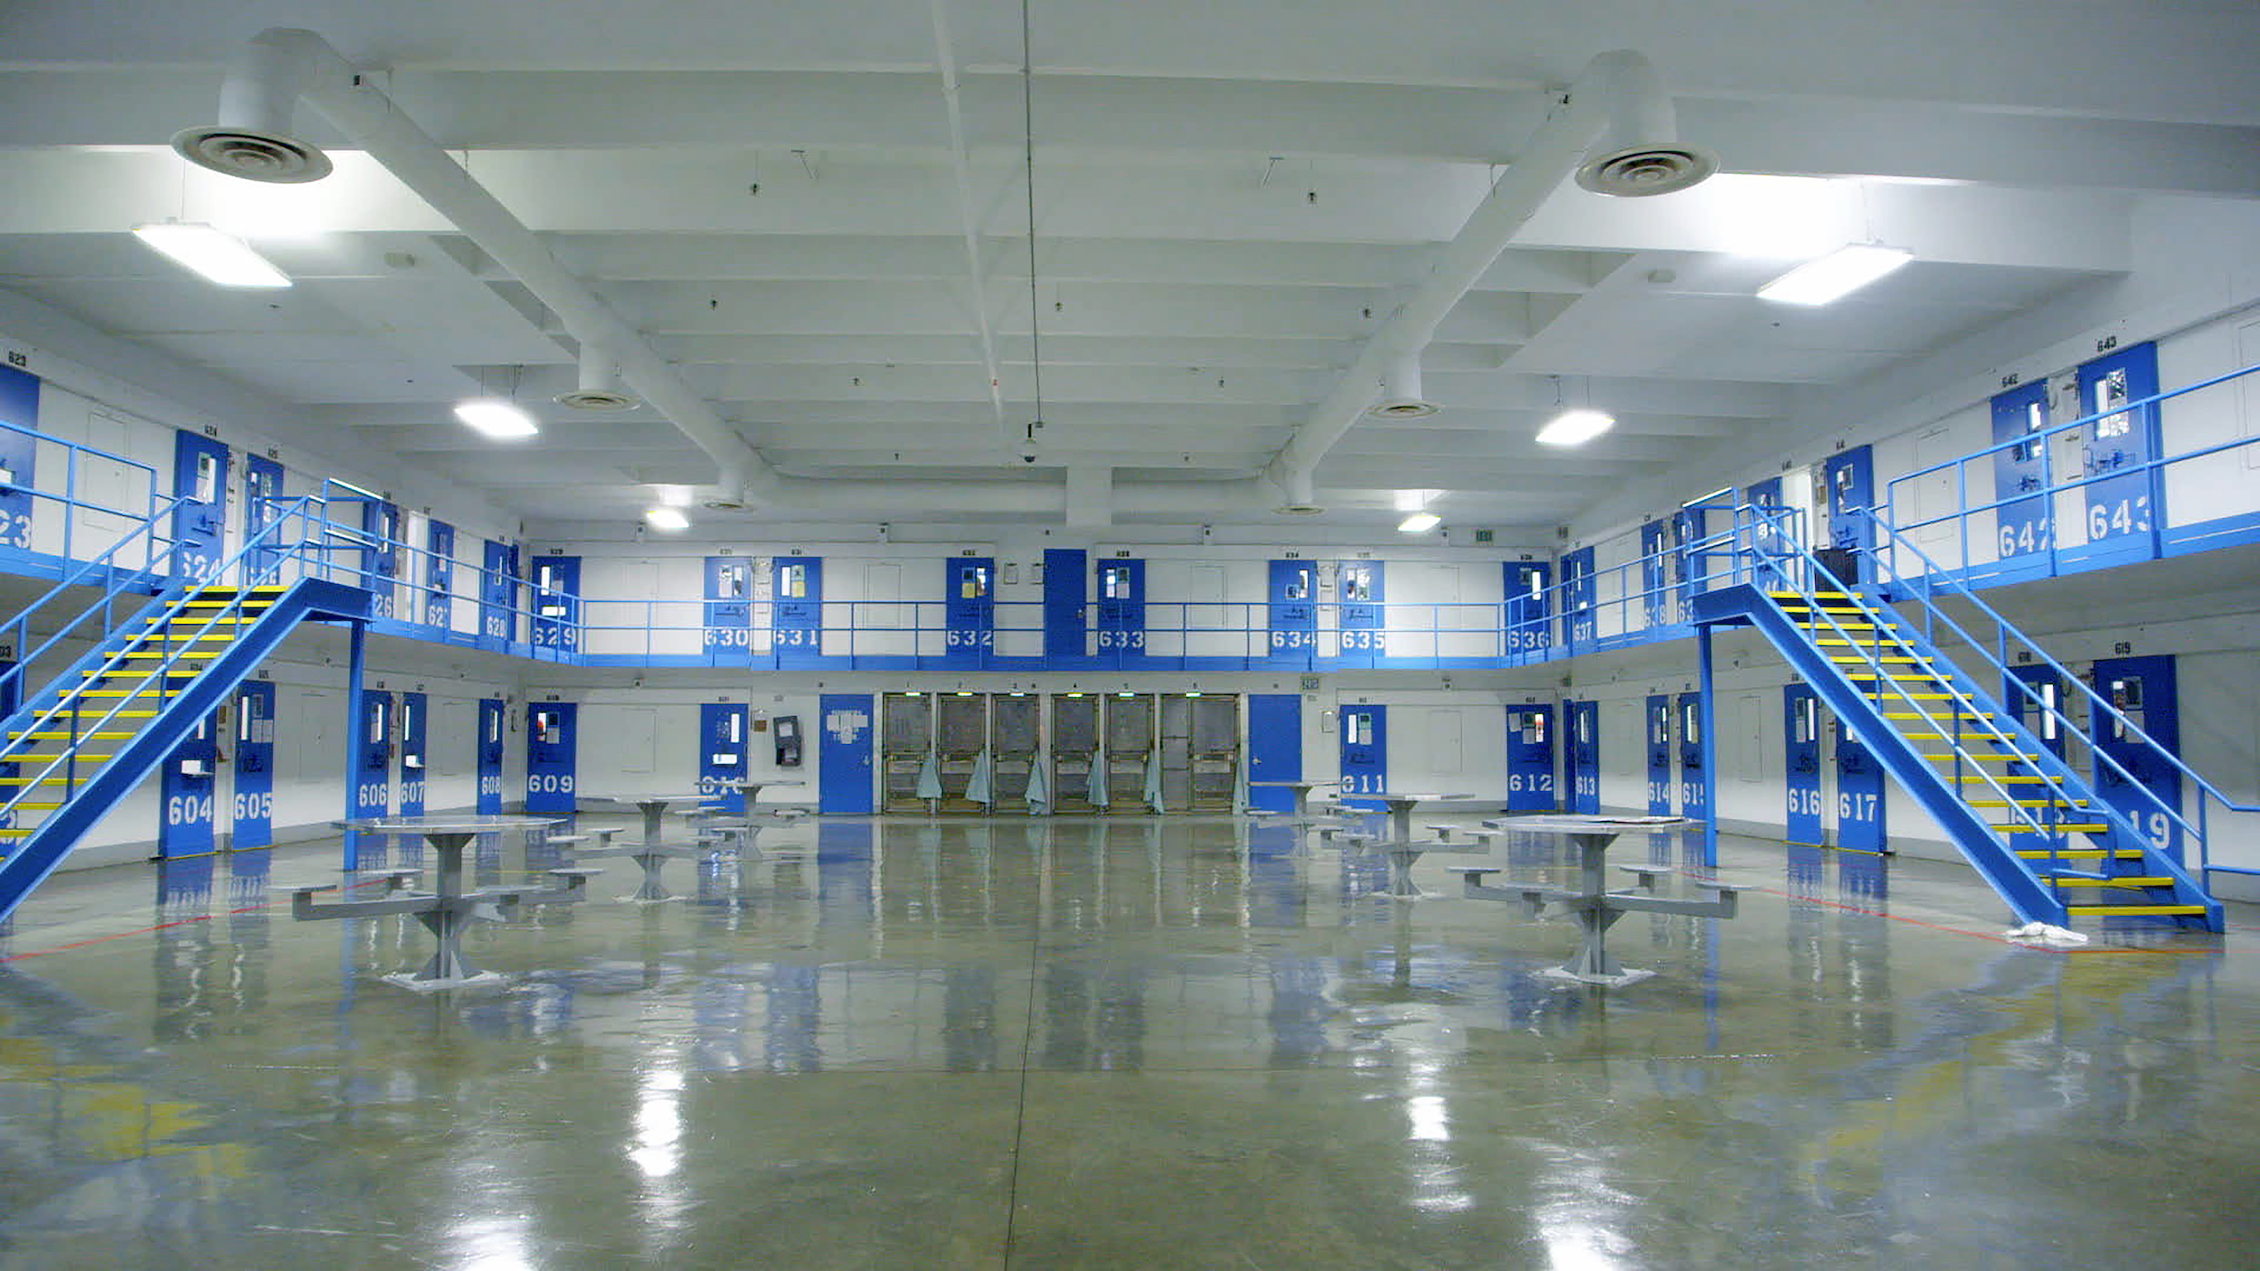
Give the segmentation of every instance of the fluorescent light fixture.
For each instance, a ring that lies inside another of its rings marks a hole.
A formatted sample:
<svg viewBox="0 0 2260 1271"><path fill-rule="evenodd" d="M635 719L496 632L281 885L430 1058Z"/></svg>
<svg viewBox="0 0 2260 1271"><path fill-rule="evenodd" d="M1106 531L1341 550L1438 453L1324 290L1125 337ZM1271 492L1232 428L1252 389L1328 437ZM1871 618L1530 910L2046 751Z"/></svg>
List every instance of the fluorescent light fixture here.
<svg viewBox="0 0 2260 1271"><path fill-rule="evenodd" d="M205 223L164 222L135 226L131 233L162 254L220 287L278 289L291 287L291 279L241 240Z"/></svg>
<svg viewBox="0 0 2260 1271"><path fill-rule="evenodd" d="M670 531L680 531L689 528L688 518L681 509L667 506L648 508L645 513L645 521L654 528Z"/></svg>
<svg viewBox="0 0 2260 1271"><path fill-rule="evenodd" d="M1402 533L1424 533L1433 529L1441 523L1441 516L1428 512L1417 512L1402 520L1397 528Z"/></svg>
<svg viewBox="0 0 2260 1271"><path fill-rule="evenodd" d="M508 399L490 396L463 400L453 408L458 420L484 436L499 440L516 439L534 436L540 431L532 416L522 407Z"/></svg>
<svg viewBox="0 0 2260 1271"><path fill-rule="evenodd" d="M1612 415L1604 411L1580 408L1564 411L1546 424L1538 433L1536 439L1541 444L1566 447L1583 444L1609 431L1616 422Z"/></svg>
<svg viewBox="0 0 2260 1271"><path fill-rule="evenodd" d="M1873 244L1852 244L1789 271L1760 288L1756 295L1768 301L1809 306L1825 305L1877 281L1913 260L1912 251Z"/></svg>

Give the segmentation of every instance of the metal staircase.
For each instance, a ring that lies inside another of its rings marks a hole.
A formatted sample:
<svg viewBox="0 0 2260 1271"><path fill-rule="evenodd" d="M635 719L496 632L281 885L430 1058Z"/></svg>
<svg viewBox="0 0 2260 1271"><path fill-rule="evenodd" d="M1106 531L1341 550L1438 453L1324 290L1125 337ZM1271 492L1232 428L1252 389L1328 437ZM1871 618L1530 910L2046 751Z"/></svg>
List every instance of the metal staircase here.
<svg viewBox="0 0 2260 1271"><path fill-rule="evenodd" d="M176 546L162 536L171 508L151 517L0 627L27 655L4 678L24 685L45 674L44 684L20 693L22 705L0 724L0 920L57 867L84 835L219 706L299 622L309 617L365 621L372 595L365 589L307 575L319 571L328 551L359 546L356 538L333 534L321 500L307 495L249 538L243 549L211 572L211 579L239 578L240 586L174 577L167 572ZM96 587L101 598L73 615L67 608ZM53 631L39 630L56 613Z"/></svg>
<svg viewBox="0 0 2260 1271"><path fill-rule="evenodd" d="M2136 818L2184 827L2183 842L2201 842L2202 829L2152 794L2092 741L2062 704L2043 701L2005 670L2011 649L2045 660L2047 655L1976 597L1930 570L1904 578L1893 575L1893 562L1928 563L1877 521L1880 547L1865 557L1882 581L1849 586L1803 548L1791 513L1746 507L1737 510L1737 580L1696 596L1692 609L1699 626L1751 625L1761 631L1910 795L1923 805L2021 918L2062 925L2079 918L2158 917L2219 931L2223 911L2174 854L2141 832ZM2096 770L2120 775L2140 807L2120 808L2099 797L2089 780L2051 751L2001 698L1940 650L1941 634L1967 649L1960 656L1992 683L2027 695L2017 704L2036 720L2052 716L2056 731L2086 743ZM1980 640L1935 602L1949 588L1993 622L1993 640ZM2109 718L2126 724L2115 708L2082 684L2096 728ZM2133 735L2177 768L2181 763L2136 731Z"/></svg>

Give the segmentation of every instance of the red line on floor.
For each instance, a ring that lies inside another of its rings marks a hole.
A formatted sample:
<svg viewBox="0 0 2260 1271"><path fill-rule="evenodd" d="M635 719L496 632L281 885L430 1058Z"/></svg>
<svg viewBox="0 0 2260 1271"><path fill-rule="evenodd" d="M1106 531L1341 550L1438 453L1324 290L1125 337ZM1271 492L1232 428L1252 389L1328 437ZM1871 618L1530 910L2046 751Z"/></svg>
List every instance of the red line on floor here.
<svg viewBox="0 0 2260 1271"><path fill-rule="evenodd" d="M0 964L78 949L101 943L212 920L217 917L253 912L271 907L273 901L224 911L217 914L205 914L89 938L52 947L0 956Z"/></svg>

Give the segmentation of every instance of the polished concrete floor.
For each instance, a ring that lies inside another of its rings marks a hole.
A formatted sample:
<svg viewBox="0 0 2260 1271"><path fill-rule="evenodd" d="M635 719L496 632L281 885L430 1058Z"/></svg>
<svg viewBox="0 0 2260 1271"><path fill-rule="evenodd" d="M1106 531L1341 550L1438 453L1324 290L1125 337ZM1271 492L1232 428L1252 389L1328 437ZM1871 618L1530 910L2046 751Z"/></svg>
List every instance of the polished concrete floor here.
<svg viewBox="0 0 2260 1271"><path fill-rule="evenodd" d="M2260 1263L2260 967L2249 909L2226 940L2128 926L2094 949L2063 954L2003 944L2004 912L1965 870L1727 840L1722 874L1753 887L1734 921L1627 917L1612 944L1656 979L1611 991L1540 979L1575 948L1571 928L1456 893L1442 857L1422 862L1425 901L1390 901L1375 865L1219 820L830 822L763 834L762 859L669 865L677 902L628 904L636 867L614 859L586 900L479 926L469 946L500 987L417 995L380 978L421 964L430 944L411 918L294 923L281 885L336 873L336 844L57 876L0 934L0 1268L277 1268L1281 1268L2250 1267ZM516 837L479 848L474 872L491 881L555 862ZM1559 845L1533 836L1497 853L1511 876L1563 875ZM1673 859L1688 849L1664 839L1620 843L1621 859ZM418 863L425 848L395 843L363 863Z"/></svg>

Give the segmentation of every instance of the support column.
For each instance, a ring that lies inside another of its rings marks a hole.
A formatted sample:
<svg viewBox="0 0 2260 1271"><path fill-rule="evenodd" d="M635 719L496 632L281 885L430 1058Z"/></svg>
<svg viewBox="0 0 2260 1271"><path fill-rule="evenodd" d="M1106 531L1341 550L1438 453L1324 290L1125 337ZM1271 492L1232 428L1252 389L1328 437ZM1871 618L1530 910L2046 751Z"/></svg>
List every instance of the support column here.
<svg viewBox="0 0 2260 1271"><path fill-rule="evenodd" d="M1718 863L1718 823L1720 815L1717 787L1717 756L1715 720L1715 689L1712 638L1713 628L1707 624L1698 627L1699 685L1698 721L1701 733L1700 752L1702 756L1704 805L1706 815L1703 830L1703 861L1706 867L1715 869Z"/></svg>
<svg viewBox="0 0 2260 1271"><path fill-rule="evenodd" d="M359 815L356 799L355 786L358 776L355 760L358 752L354 743L363 725L365 706L365 655L366 623L353 621L350 625L348 681L345 762L347 770L344 783L344 818L351 819ZM343 868L349 871L358 869L359 831L348 829L344 833Z"/></svg>

